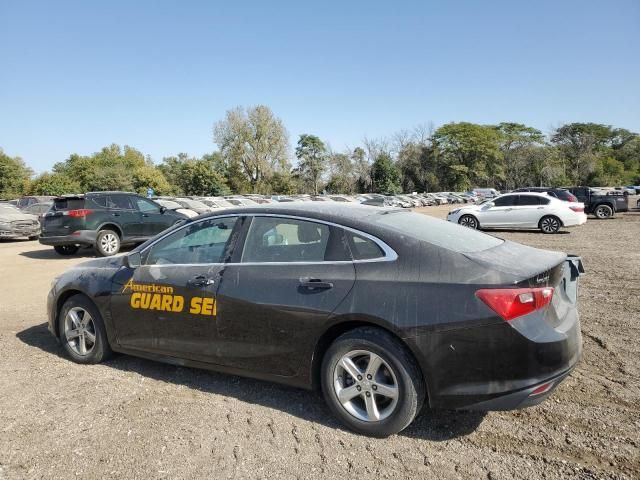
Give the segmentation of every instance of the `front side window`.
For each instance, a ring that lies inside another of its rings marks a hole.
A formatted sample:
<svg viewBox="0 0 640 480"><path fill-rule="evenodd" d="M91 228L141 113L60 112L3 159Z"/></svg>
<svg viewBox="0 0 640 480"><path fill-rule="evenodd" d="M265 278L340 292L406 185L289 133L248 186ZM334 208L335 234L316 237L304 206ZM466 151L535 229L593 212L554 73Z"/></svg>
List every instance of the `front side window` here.
<svg viewBox="0 0 640 480"><path fill-rule="evenodd" d="M330 227L324 224L294 219L271 217L255 217L252 222L246 239L242 257L242 263L257 262L324 262L330 235Z"/></svg>
<svg viewBox="0 0 640 480"><path fill-rule="evenodd" d="M159 207L154 203L143 198L138 197L134 199L138 210L144 213L159 213Z"/></svg>
<svg viewBox="0 0 640 480"><path fill-rule="evenodd" d="M237 220L236 216L235 217L213 218L200 222L191 224L176 231L152 246L145 263L149 265L182 264L199 264L222 263L234 227Z"/></svg>
<svg viewBox="0 0 640 480"><path fill-rule="evenodd" d="M515 200L516 196L514 195L508 195L510 196L505 196L497 198L493 203L497 207L513 206L515 204Z"/></svg>

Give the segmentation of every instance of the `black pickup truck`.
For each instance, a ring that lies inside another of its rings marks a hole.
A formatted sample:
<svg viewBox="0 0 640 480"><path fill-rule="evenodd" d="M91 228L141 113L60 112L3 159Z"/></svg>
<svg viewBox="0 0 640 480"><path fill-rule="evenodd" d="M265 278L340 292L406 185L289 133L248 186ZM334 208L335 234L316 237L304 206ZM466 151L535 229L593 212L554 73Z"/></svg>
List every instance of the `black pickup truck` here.
<svg viewBox="0 0 640 480"><path fill-rule="evenodd" d="M621 192L600 190L588 187L563 187L572 193L577 198L579 202L583 202L585 206L585 213L592 214L599 219L605 219L614 216L616 212L624 212L628 211L628 197Z"/></svg>

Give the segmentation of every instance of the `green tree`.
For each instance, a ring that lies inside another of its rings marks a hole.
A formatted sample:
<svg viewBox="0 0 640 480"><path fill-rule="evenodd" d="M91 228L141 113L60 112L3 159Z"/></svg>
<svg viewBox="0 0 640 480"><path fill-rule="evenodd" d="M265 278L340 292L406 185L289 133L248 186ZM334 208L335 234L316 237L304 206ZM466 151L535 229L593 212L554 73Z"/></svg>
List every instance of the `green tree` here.
<svg viewBox="0 0 640 480"><path fill-rule="evenodd" d="M296 150L296 155L299 161L298 166L303 178L309 181L313 188L314 193L317 195L319 190L319 185L322 175L327 167L327 150L325 144L316 135L302 134L299 138Z"/></svg>
<svg viewBox="0 0 640 480"><path fill-rule="evenodd" d="M39 175L30 183L28 193L32 195L60 195L74 193L81 193L82 191L80 184L76 181L63 174L57 173L44 173Z"/></svg>
<svg viewBox="0 0 640 480"><path fill-rule="evenodd" d="M11 157L7 155L0 148L0 198L13 198L22 195L28 187L29 180L32 174L32 170L26 166L23 160L19 157Z"/></svg>
<svg viewBox="0 0 640 480"><path fill-rule="evenodd" d="M340 193L351 194L355 192L357 187L355 167L352 161L352 157L347 153L333 153L329 155L329 163L330 177L325 189L332 193Z"/></svg>
<svg viewBox="0 0 640 480"><path fill-rule="evenodd" d="M537 148L544 145L544 136L541 131L523 124L508 122L504 122L497 125L496 129L500 134L499 144L504 161L504 182L503 186L507 189L512 189L530 184L530 167Z"/></svg>
<svg viewBox="0 0 640 480"><path fill-rule="evenodd" d="M210 161L201 159L186 162L182 170L181 183L184 193L188 195L217 196L225 195L229 193L229 189L223 176L216 171Z"/></svg>
<svg viewBox="0 0 640 480"><path fill-rule="evenodd" d="M433 144L436 149L434 153L436 161L441 164L441 181L453 189L460 190L469 188L472 184L478 186L493 186L505 180L503 157L500 147L500 133L493 127L464 122L447 124L437 129L433 136Z"/></svg>
<svg viewBox="0 0 640 480"><path fill-rule="evenodd" d="M289 170L288 160L289 148L287 132L281 120L275 116L268 107L260 105L246 109L240 107L227 111L225 119L215 123L213 128L214 140L218 146L230 173L242 175L253 192L257 191L259 184L269 180L276 171ZM234 179L233 183L241 184L240 179Z"/></svg>
<svg viewBox="0 0 640 480"><path fill-rule="evenodd" d="M377 193L390 194L398 193L401 191L400 180L400 172L388 153L380 153L373 163L371 172L373 187L373 191Z"/></svg>

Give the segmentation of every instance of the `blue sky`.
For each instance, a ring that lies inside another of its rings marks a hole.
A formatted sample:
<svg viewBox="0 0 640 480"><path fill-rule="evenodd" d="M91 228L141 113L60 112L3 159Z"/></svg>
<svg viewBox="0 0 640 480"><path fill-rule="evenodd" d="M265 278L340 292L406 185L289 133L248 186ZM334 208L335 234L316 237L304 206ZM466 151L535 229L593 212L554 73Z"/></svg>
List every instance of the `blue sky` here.
<svg viewBox="0 0 640 480"><path fill-rule="evenodd" d="M132 145L159 162L163 156L185 152L196 156L214 150L211 127L230 107L266 104L286 123L292 146L300 133L314 133L337 149L356 146L364 136L378 137L432 121L436 126L453 120L492 123L517 120L547 132L565 121L594 121L640 131L640 4L639 0L522 2L518 1L359 2L209 1L22 1L0 1L0 147L9 155L20 156L37 171L44 171L73 153L90 154L111 143Z"/></svg>

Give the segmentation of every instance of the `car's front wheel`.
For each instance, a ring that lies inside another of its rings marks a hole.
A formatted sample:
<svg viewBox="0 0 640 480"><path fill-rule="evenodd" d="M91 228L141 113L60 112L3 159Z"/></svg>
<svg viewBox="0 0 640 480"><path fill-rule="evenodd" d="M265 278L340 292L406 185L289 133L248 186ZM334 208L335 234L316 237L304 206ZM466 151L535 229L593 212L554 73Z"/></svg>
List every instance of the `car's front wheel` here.
<svg viewBox="0 0 640 480"><path fill-rule="evenodd" d="M61 309L58 322L59 328L59 337L64 349L74 362L87 364L98 363L108 358L112 352L109 345L104 324L98 310L90 300L83 295L74 295L65 302Z"/></svg>
<svg viewBox="0 0 640 480"><path fill-rule="evenodd" d="M479 228L479 224L477 219L472 215L464 215L462 216L461 216L458 223L463 226L468 227L473 229L477 229Z"/></svg>
<svg viewBox="0 0 640 480"><path fill-rule="evenodd" d="M111 230L101 230L98 234L96 240L96 249L98 253L102 256L110 256L114 255L119 252L121 243L119 235L115 232Z"/></svg>
<svg viewBox="0 0 640 480"><path fill-rule="evenodd" d="M385 437L399 432L408 426L419 412L425 397L425 385L420 371L412 355L397 339L382 329L365 327L352 330L337 338L325 353L322 364L322 386L325 399L331 410L347 427L359 433L376 437Z"/></svg>

